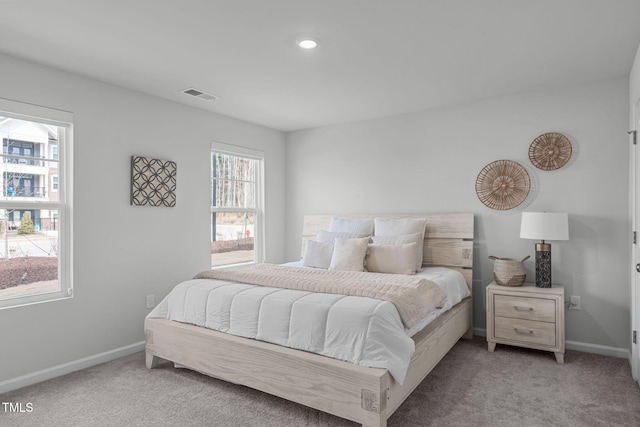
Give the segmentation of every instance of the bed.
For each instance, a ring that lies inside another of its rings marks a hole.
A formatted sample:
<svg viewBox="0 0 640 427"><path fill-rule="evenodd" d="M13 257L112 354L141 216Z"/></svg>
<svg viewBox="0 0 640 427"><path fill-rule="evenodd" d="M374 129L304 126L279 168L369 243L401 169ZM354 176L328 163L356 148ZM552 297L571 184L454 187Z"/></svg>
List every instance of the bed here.
<svg viewBox="0 0 640 427"><path fill-rule="evenodd" d="M148 317L145 321L146 347L146 363L148 368L153 368L163 359L229 382L240 384L344 418L357 422L365 426L385 426L389 417L461 337L472 338L472 297L466 297L410 338L416 343L402 384L395 380L387 369L363 366L309 352L251 339L172 320ZM426 267L439 266L459 271L470 290L472 281L474 220L472 213L448 214L374 215L349 215L349 219L377 218L400 219L424 218L426 223L423 244L422 265ZM321 230L327 230L332 219L331 215L309 215L304 218L302 245L303 254L309 240L313 240Z"/></svg>

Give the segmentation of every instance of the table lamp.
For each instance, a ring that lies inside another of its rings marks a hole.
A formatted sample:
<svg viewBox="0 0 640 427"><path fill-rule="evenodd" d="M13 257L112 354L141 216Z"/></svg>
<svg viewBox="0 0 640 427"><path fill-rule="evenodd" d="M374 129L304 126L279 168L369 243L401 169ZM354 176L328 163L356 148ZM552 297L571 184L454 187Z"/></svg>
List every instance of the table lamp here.
<svg viewBox="0 0 640 427"><path fill-rule="evenodd" d="M569 240L568 225L568 213L537 212L522 212L520 238L539 240L543 241L535 244L535 259L536 287L549 288L552 286L551 273L551 244L545 242L545 240Z"/></svg>

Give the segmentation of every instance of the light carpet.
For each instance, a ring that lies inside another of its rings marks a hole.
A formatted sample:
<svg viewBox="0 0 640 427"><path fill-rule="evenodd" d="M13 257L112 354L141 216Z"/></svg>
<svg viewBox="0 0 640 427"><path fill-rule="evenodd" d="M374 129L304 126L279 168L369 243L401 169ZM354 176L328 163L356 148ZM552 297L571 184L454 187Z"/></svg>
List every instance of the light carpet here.
<svg viewBox="0 0 640 427"><path fill-rule="evenodd" d="M628 360L572 351L567 351L564 365L557 364L552 353L498 345L494 353L488 353L485 338L476 337L472 340L461 340L430 374L388 421L388 427L426 426L640 426L640 389L631 376ZM297 426L356 426L354 423L241 386L231 384L184 369L176 369L170 364L162 364L157 369L146 370L143 352L5 394L0 396L0 402L31 404L33 411L18 413L6 412L7 405L0 406L0 425L16 427L101 426L272 426L276 427Z"/></svg>

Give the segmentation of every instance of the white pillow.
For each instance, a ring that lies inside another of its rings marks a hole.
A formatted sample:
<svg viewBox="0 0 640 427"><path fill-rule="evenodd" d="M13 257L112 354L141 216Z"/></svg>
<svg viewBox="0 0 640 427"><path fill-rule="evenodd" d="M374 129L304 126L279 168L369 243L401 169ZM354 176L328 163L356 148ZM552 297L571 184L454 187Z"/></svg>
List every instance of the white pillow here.
<svg viewBox="0 0 640 427"><path fill-rule="evenodd" d="M330 265L328 270L357 271L364 271L364 260L368 247L369 237L363 238L354 238L350 239L340 238L336 238L333 249L333 253Z"/></svg>
<svg viewBox="0 0 640 427"><path fill-rule="evenodd" d="M303 266L324 269L328 269L330 265L333 252L333 243L323 243L311 240L307 240L303 260Z"/></svg>
<svg viewBox="0 0 640 427"><path fill-rule="evenodd" d="M416 243L408 243L403 245L369 245L370 252L366 259L367 270L371 272L397 274L415 274Z"/></svg>
<svg viewBox="0 0 640 427"><path fill-rule="evenodd" d="M391 236L371 236L371 243L374 245L403 245L409 243L415 243L414 258L414 271L421 271L423 262L422 253L419 253L417 249L419 247L423 248L424 244L423 235L420 233L414 233L410 234L407 234Z"/></svg>
<svg viewBox="0 0 640 427"><path fill-rule="evenodd" d="M334 232L339 232L356 233L363 234L372 235L374 230L374 220L370 218L368 219L352 219L336 217L332 217L330 222L329 231Z"/></svg>
<svg viewBox="0 0 640 427"><path fill-rule="evenodd" d="M333 244L336 238L360 238L369 237L371 234L363 233L337 232L328 231L324 230L320 230L316 237L316 241L323 243L329 243Z"/></svg>
<svg viewBox="0 0 640 427"><path fill-rule="evenodd" d="M374 218L375 227L374 230L374 235L379 236L394 236L406 234L421 233L420 243L424 240L425 229L426 225L426 218L420 218L390 219L388 218ZM423 244L418 244L416 248L416 259L420 258L420 266L418 266L416 271L420 271L423 257Z"/></svg>

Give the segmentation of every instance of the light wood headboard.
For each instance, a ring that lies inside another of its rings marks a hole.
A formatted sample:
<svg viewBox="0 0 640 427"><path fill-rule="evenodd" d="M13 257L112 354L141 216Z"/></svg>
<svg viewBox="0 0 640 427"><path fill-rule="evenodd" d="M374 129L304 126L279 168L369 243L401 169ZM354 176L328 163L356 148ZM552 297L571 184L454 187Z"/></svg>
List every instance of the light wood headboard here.
<svg viewBox="0 0 640 427"><path fill-rule="evenodd" d="M344 218L358 219L379 217L384 218L426 218L426 224L423 266L443 266L460 271L464 276L468 286L472 290L473 262L474 218L473 213L452 213L450 214L414 214L380 215L306 215L304 218L301 253L303 256L307 239L314 239L320 230L328 230L330 222L332 216L338 216Z"/></svg>

